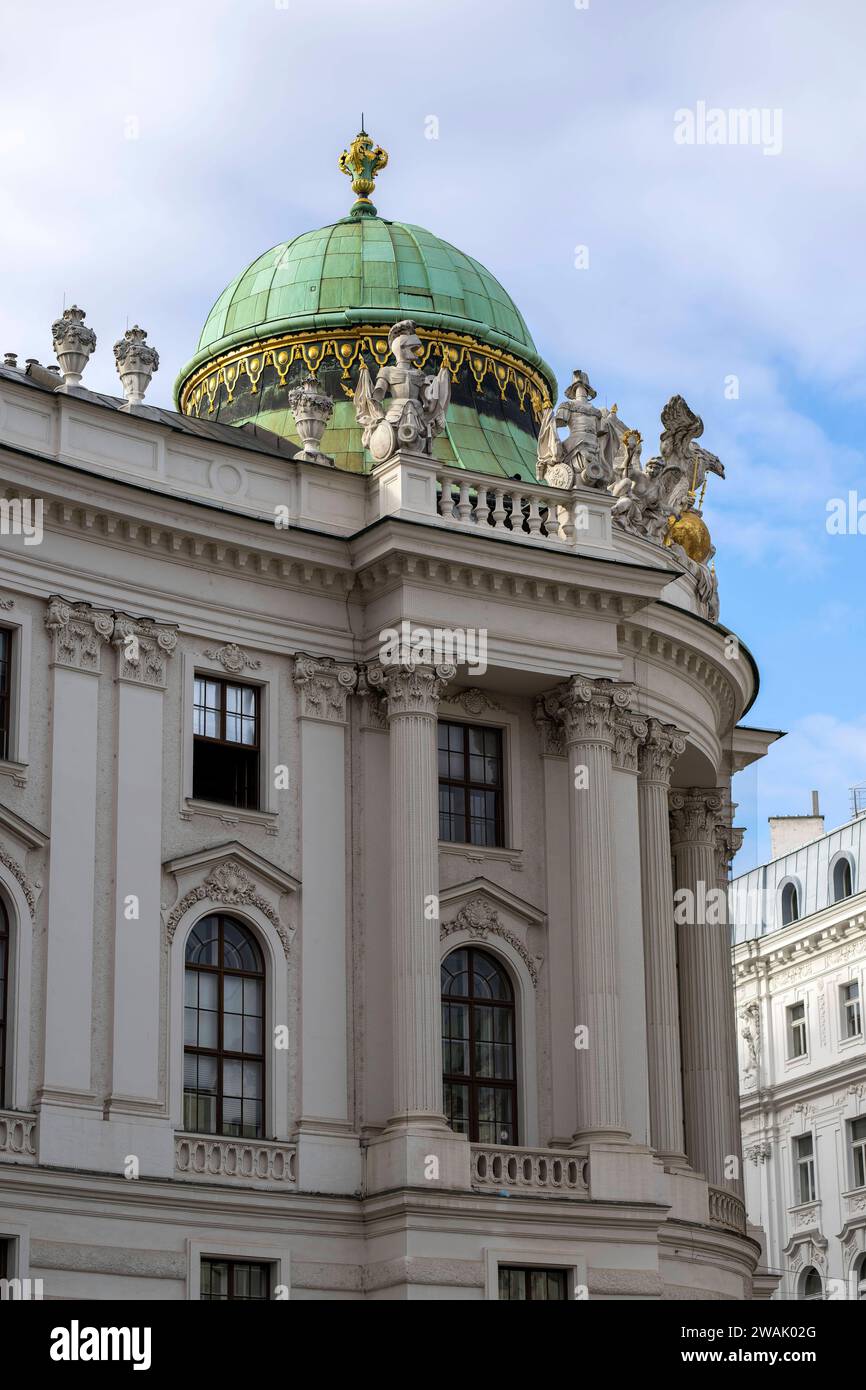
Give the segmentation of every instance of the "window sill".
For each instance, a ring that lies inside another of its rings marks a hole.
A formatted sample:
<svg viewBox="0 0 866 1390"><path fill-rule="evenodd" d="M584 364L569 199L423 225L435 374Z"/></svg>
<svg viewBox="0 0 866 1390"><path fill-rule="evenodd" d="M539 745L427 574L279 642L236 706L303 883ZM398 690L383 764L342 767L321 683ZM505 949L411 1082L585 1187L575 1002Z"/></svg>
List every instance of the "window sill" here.
<svg viewBox="0 0 866 1390"><path fill-rule="evenodd" d="M852 1036L839 1039L839 1049L844 1050L854 1048L858 1046L862 1046L864 1042L864 1036L862 1032Z"/></svg>
<svg viewBox="0 0 866 1390"><path fill-rule="evenodd" d="M460 842L443 841L439 840L439 853L452 853L462 857L508 861L513 861L520 858L524 852L520 849L512 848L483 846Z"/></svg>
<svg viewBox="0 0 866 1390"><path fill-rule="evenodd" d="M240 822L264 826L268 833L276 834L278 826L277 819L278 811L262 811L236 807L228 804L216 803L185 797L181 817L188 820L193 815L202 815L220 819L224 824L232 825Z"/></svg>
<svg viewBox="0 0 866 1390"><path fill-rule="evenodd" d="M784 1063L786 1069L791 1069L801 1065L808 1064L810 1057L808 1053L794 1057L786 1057Z"/></svg>
<svg viewBox="0 0 866 1390"><path fill-rule="evenodd" d="M0 776L8 776L12 778L15 785L21 788L25 787L27 783L29 770L29 764L16 762L11 760L0 760Z"/></svg>

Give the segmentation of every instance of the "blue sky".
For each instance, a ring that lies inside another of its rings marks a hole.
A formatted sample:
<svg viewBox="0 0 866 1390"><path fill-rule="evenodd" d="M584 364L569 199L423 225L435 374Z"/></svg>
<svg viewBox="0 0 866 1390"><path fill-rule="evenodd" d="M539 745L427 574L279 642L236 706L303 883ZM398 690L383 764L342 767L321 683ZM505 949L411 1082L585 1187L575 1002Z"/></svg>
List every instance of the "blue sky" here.
<svg viewBox="0 0 866 1390"><path fill-rule="evenodd" d="M866 386L866 258L863 254L866 8L856 0L827 0L820 6L781 0L588 0L445 0L409 6L402 1L186 0L182 3L44 2L7 12L0 60L0 350L51 361L50 325L65 300L83 305L100 341L86 384L117 393L111 345L130 321L145 325L163 360L148 399L169 405L174 373L191 354L211 302L241 267L273 243L344 214L351 195L335 163L365 110L367 127L392 155L375 198L383 215L423 224L482 260L509 288L561 382L582 365L605 401L644 433L644 457L656 451L660 406L678 391L705 420L704 443L726 462L727 480L710 479L705 511L717 548L723 622L740 633L760 662L763 688L747 722L790 731L761 764L737 778L738 820L750 828L737 870L767 857L766 816L809 810L809 789L818 787L829 826L848 818L848 785L865 779L863 536L826 533L827 501L863 487L863 409ZM781 111L781 151L767 156L760 145L677 144L674 112L706 107ZM576 269L576 247L588 247L589 268ZM730 376L738 378L739 399L725 398Z"/></svg>

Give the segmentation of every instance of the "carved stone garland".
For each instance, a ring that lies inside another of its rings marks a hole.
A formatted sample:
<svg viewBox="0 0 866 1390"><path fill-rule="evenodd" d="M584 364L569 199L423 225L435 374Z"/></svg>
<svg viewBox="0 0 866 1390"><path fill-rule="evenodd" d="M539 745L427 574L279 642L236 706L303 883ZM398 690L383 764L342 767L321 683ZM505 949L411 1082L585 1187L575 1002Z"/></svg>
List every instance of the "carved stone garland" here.
<svg viewBox="0 0 866 1390"><path fill-rule="evenodd" d="M173 939L178 923L189 908L200 901L211 901L229 906L251 906L257 908L272 924L280 939L287 959L294 932L283 923L274 908L257 892L256 885L240 864L233 860L229 860L214 868L204 883L188 891L172 909L166 920L166 933L169 944Z"/></svg>
<svg viewBox="0 0 866 1390"><path fill-rule="evenodd" d="M538 973L543 957L533 956L521 941L501 923L498 913L488 898L479 895L465 903L454 918L440 925L440 939L444 939L453 934L464 931L474 939L486 940L489 935L495 935L506 941L520 956L524 962L534 986L538 985Z"/></svg>

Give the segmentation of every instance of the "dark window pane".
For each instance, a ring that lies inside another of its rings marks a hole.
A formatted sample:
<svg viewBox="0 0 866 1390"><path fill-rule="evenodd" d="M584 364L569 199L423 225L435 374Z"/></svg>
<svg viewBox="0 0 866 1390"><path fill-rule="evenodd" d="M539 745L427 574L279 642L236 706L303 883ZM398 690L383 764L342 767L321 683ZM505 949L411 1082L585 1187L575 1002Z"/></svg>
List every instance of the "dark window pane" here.
<svg viewBox="0 0 866 1390"><path fill-rule="evenodd" d="M250 930L229 917L212 916L195 925L188 942L185 986L184 1125L195 1132L261 1137L264 1132L264 974L262 953Z"/></svg>
<svg viewBox="0 0 866 1390"><path fill-rule="evenodd" d="M459 948L444 959L441 967L443 1071L446 1096L446 1114L453 1127L478 1142L517 1145L516 1069L513 989L504 969L486 952L476 948Z"/></svg>
<svg viewBox="0 0 866 1390"><path fill-rule="evenodd" d="M11 731L10 727L11 701L11 656L12 636L8 629L0 628L0 759L4 760L9 757Z"/></svg>

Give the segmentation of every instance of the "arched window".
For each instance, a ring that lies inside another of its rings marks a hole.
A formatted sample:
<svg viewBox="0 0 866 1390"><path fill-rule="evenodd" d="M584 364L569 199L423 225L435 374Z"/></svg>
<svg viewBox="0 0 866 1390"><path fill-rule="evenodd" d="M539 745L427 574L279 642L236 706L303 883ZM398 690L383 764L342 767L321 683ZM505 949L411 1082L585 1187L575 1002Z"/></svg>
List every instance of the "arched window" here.
<svg viewBox="0 0 866 1390"><path fill-rule="evenodd" d="M797 887L794 883L789 881L783 888L781 900L782 912L782 925L788 925L798 920L800 914Z"/></svg>
<svg viewBox="0 0 866 1390"><path fill-rule="evenodd" d="M849 859L844 856L836 860L833 870L833 901L837 902L851 896L853 891L851 864Z"/></svg>
<svg viewBox="0 0 866 1390"><path fill-rule="evenodd" d="M866 1302L866 1255L862 1255L855 1267L855 1297L857 1301L862 1301Z"/></svg>
<svg viewBox="0 0 866 1390"><path fill-rule="evenodd" d="M9 979L10 963L10 938L9 917L2 899L0 897L0 1108L6 1105L6 1057L7 1029L10 989Z"/></svg>
<svg viewBox="0 0 866 1390"><path fill-rule="evenodd" d="M801 1286L800 1299L810 1301L823 1300L823 1286L820 1274L814 1267L810 1267L805 1270L801 1280Z"/></svg>
<svg viewBox="0 0 866 1390"><path fill-rule="evenodd" d="M518 1143L515 1037L515 1008L513 987L503 967L489 954L471 946L454 950L442 964L443 1067L446 1117L454 1130L477 1142L512 1145Z"/></svg>
<svg viewBox="0 0 866 1390"><path fill-rule="evenodd" d="M262 954L250 930L230 916L212 915L200 920L190 932L185 953L184 1066L184 1127L188 1132L260 1138L264 1132L264 969Z"/></svg>

